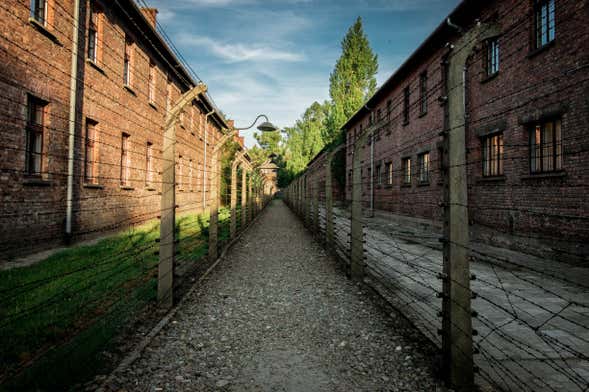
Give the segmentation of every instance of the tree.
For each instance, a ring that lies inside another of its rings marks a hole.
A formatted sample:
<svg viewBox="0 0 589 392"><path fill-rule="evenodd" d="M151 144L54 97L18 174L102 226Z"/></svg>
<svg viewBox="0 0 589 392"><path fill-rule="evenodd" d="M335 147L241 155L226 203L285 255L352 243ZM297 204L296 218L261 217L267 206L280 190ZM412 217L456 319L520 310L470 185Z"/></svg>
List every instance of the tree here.
<svg viewBox="0 0 589 392"><path fill-rule="evenodd" d="M363 30L361 17L358 17L356 21L349 29L341 44L342 53L330 75L330 95L332 102L329 112L330 114L325 123L323 138L326 143L341 142L342 138L340 127L376 92L376 80L375 76L378 70L378 59L371 49L368 39Z"/></svg>

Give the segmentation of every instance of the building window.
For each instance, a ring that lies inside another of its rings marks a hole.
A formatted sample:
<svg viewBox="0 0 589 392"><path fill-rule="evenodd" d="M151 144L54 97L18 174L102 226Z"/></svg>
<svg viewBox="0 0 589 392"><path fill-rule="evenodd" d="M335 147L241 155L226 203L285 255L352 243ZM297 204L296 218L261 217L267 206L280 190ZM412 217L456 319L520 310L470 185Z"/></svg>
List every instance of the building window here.
<svg viewBox="0 0 589 392"><path fill-rule="evenodd" d="M121 161L120 184L122 186L129 186L130 176L130 167L131 161L130 163L129 146L129 139L130 135L122 132L121 153Z"/></svg>
<svg viewBox="0 0 589 392"><path fill-rule="evenodd" d="M31 18L45 26L47 22L47 0L31 0L31 4L30 15Z"/></svg>
<svg viewBox="0 0 589 392"><path fill-rule="evenodd" d="M536 173L557 171L562 169L562 152L561 123L560 119L541 123L535 125L530 134L530 165L532 173Z"/></svg>
<svg viewBox="0 0 589 392"><path fill-rule="evenodd" d="M193 162L191 158L189 161L189 190L192 191L193 189Z"/></svg>
<svg viewBox="0 0 589 392"><path fill-rule="evenodd" d="M45 118L47 102L29 95L27 105L26 143L26 151L25 172L30 175L40 175L43 170L43 152L44 132Z"/></svg>
<svg viewBox="0 0 589 392"><path fill-rule="evenodd" d="M183 167L183 157L181 156L179 156L178 165L178 179L177 181L179 191L184 189Z"/></svg>
<svg viewBox="0 0 589 392"><path fill-rule="evenodd" d="M403 111L403 120L404 124L408 124L409 123L410 99L410 90L408 85L404 90Z"/></svg>
<svg viewBox="0 0 589 392"><path fill-rule="evenodd" d="M485 42L486 49L485 54L486 52L486 56L485 67L486 75L489 76L496 74L499 70L499 43L498 38L492 38Z"/></svg>
<svg viewBox="0 0 589 392"><path fill-rule="evenodd" d="M410 185L411 183L411 158L405 158L403 159L402 160L402 172L403 174L402 181L404 185Z"/></svg>
<svg viewBox="0 0 589 392"><path fill-rule="evenodd" d="M151 142L147 142L146 147L146 186L151 186L153 182L153 145Z"/></svg>
<svg viewBox="0 0 589 392"><path fill-rule="evenodd" d="M420 183L428 183L429 181L429 174L430 156L429 152L427 152L419 155L418 156L418 179Z"/></svg>
<svg viewBox="0 0 589 392"><path fill-rule="evenodd" d="M388 162L387 164L386 162L386 169L387 185L393 185L393 164L392 162Z"/></svg>
<svg viewBox="0 0 589 392"><path fill-rule="evenodd" d="M423 72L420 76L420 114L423 115L427 113L427 72Z"/></svg>
<svg viewBox="0 0 589 392"><path fill-rule="evenodd" d="M382 186L382 169L380 164L376 166L375 176L376 178L376 184L380 186L381 184Z"/></svg>
<svg viewBox="0 0 589 392"><path fill-rule="evenodd" d="M483 152L482 150L483 176L498 176L503 175L503 153L504 149L503 144L503 134L498 134L485 137L482 141Z"/></svg>
<svg viewBox="0 0 589 392"><path fill-rule="evenodd" d="M88 59L96 63L98 62L99 35L99 12L94 1L91 1L89 7L89 16L88 39L88 54L87 52Z"/></svg>
<svg viewBox="0 0 589 392"><path fill-rule="evenodd" d="M124 59L124 69L123 71L124 85L131 86L132 80L132 41L127 37L125 38Z"/></svg>
<svg viewBox="0 0 589 392"><path fill-rule="evenodd" d="M97 122L87 119L86 124L85 151L84 172L85 182L88 184L98 184L98 141Z"/></svg>
<svg viewBox="0 0 589 392"><path fill-rule="evenodd" d="M534 16L535 48L541 48L555 39L555 0L534 0Z"/></svg>
<svg viewBox="0 0 589 392"><path fill-rule="evenodd" d="M151 59L150 61L149 68L148 91L148 95L149 103L154 104L155 104L156 82L156 68L155 64Z"/></svg>

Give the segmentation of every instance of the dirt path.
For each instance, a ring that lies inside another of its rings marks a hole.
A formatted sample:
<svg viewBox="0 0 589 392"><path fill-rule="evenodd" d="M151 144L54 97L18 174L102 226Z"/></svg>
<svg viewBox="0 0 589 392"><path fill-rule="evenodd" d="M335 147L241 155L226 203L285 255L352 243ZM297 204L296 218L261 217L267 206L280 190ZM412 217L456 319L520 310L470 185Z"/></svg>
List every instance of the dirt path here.
<svg viewBox="0 0 589 392"><path fill-rule="evenodd" d="M246 233L212 274L181 307L172 322L158 334L142 355L132 366L116 376L116 385L109 385L114 390L139 391L193 391L198 390L265 391L435 391L437 384L432 375L433 349L419 337L413 328L395 314L388 315L338 269L336 261L326 254L282 201L274 201L263 213L256 225Z"/></svg>

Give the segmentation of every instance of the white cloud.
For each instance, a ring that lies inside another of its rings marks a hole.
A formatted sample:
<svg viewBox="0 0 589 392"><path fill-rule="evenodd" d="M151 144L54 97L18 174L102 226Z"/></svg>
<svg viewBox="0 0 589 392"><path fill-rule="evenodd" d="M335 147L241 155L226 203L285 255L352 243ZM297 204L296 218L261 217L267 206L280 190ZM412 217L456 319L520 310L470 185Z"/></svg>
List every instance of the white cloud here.
<svg viewBox="0 0 589 392"><path fill-rule="evenodd" d="M266 45L253 45L224 43L209 37L197 36L186 34L181 34L178 38L179 43L188 46L192 46L203 47L226 62L232 63L248 61L275 61L296 62L301 61L305 58L303 54L274 48Z"/></svg>

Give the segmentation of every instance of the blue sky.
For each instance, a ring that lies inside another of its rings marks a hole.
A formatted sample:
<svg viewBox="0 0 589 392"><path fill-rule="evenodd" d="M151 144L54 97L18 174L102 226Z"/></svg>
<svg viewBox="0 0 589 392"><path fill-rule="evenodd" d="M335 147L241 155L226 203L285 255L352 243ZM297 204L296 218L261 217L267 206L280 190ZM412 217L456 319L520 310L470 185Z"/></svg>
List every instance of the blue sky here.
<svg viewBox="0 0 589 392"><path fill-rule="evenodd" d="M148 4L159 9L158 20L186 60L209 87L209 92L222 111L235 120L237 126L248 126L258 113L266 113L274 123L281 127L290 126L315 101L322 101L329 98L329 75L341 52L340 43L346 32L357 16L362 16L365 31L379 60L378 85L382 84L403 62L457 4L458 0L147 0ZM250 147L254 141L251 131L245 131L246 142Z"/></svg>

